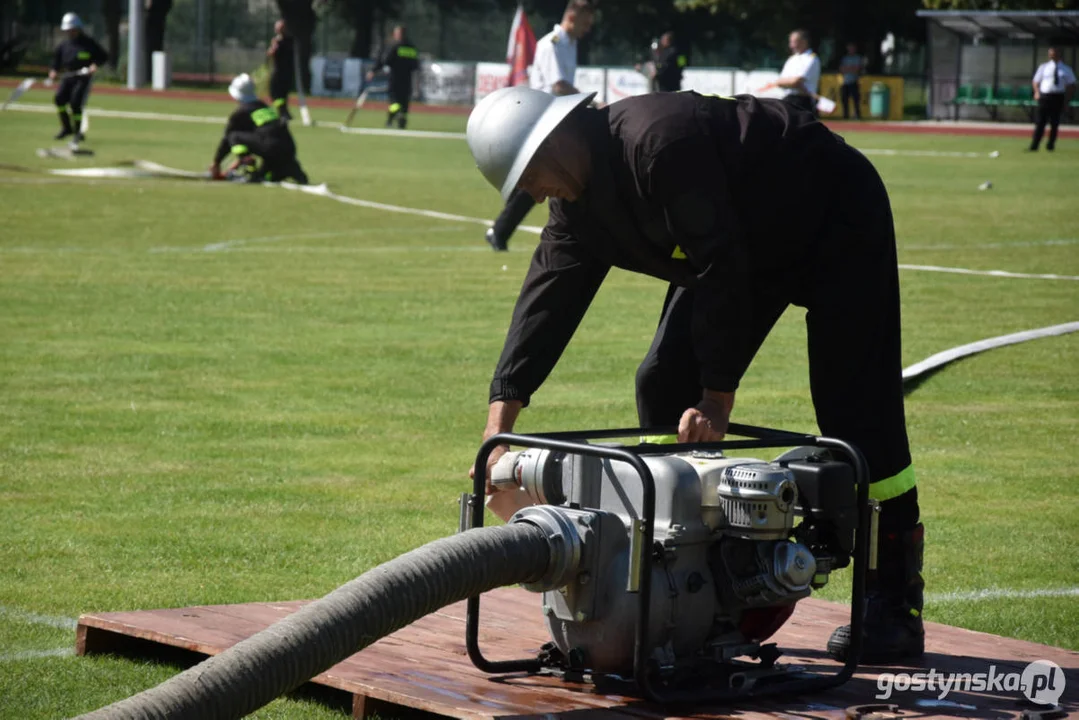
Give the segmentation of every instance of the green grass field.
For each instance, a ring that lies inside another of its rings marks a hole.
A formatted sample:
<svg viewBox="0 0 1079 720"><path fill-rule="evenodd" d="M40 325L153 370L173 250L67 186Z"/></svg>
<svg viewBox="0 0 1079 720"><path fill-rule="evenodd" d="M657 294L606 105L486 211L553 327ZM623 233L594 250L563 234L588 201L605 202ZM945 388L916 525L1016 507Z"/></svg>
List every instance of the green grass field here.
<svg viewBox="0 0 1079 720"><path fill-rule="evenodd" d="M167 180L83 180L45 175L47 168L108 165L139 158L193 171L206 168L230 106L216 103L97 95L94 108L222 117L220 124L91 117L91 160L40 160L33 150L54 145L55 119L45 112L0 112L0 418L0 718L57 718L85 712L158 683L177 668L109 657L73 658L71 619L85 612L318 597L382 561L456 530L457 503L486 418L487 385L536 236L518 233L508 253L490 253L479 225L357 207L281 189ZM932 376L908 398L907 412L926 525L927 620L1079 650L1079 441L1079 334L1012 346L961 361ZM1022 154L1025 139L851 134L848 141L863 149L982 153L978 158L871 154L893 196L902 263L1079 277L1079 142L1063 139L1056 154ZM633 374L649 343L664 289L658 281L617 271L610 277L565 356L518 425L521 432L634 425ZM302 161L312 179L347 197L493 219L500 207L460 140L346 135L326 127L295 127ZM1079 319L1079 282L903 270L904 365L966 342ZM813 432L801 312L792 308L772 333L742 384L735 421ZM310 701L283 699L257 713L260 718L327 718L341 715ZM464 117L413 114L413 129L464 131ZM839 577L822 595L843 601L848 589ZM356 124L380 126L382 114L365 110ZM343 111L314 110L318 120L342 120ZM22 100L47 104L49 95L34 90ZM528 221L543 224L542 207Z"/></svg>

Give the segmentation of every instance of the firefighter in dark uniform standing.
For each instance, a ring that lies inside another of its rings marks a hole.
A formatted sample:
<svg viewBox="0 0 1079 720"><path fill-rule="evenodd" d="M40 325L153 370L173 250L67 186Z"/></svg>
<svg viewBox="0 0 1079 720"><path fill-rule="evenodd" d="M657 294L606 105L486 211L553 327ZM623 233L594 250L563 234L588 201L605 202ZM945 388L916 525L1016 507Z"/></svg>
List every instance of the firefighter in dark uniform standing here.
<svg viewBox="0 0 1079 720"><path fill-rule="evenodd" d="M392 33L392 41L382 54L378 62L378 68L389 73L389 102L386 126L390 127L395 119L399 128L404 129L407 125L407 117L412 91L413 74L418 66L418 50L406 37L406 29L404 25L396 25ZM375 75L375 70L367 73L367 80L371 81Z"/></svg>
<svg viewBox="0 0 1079 720"><path fill-rule="evenodd" d="M224 135L217 148L210 169L213 179L224 179L227 174L221 171L221 163L230 152L239 158L238 166L251 170L244 179L255 182L291 179L300 184L307 184L308 178L296 159L296 146L286 123L274 108L257 99L254 81L246 74L241 74L231 82L228 93L240 103L228 120ZM252 168L250 164L255 156L262 159L261 167Z"/></svg>
<svg viewBox="0 0 1079 720"><path fill-rule="evenodd" d="M269 87L272 104L282 118L291 119L287 104L289 94L295 86L295 75L294 40L289 34L284 20L278 20L274 26L275 35L267 52L272 64Z"/></svg>
<svg viewBox="0 0 1079 720"><path fill-rule="evenodd" d="M687 57L675 46L675 37L673 31L668 31L661 36L654 56L655 74L653 81L655 91L664 92L679 92L681 88L683 71L687 64Z"/></svg>
<svg viewBox="0 0 1079 720"><path fill-rule="evenodd" d="M550 216L525 278L490 389L486 437L512 430L517 416L554 367L611 267L652 275L670 284L654 340L637 374L637 410L642 427L678 427L679 442L716 441L724 436L740 380L771 328L790 303L806 308L811 389L820 432L857 445L869 462L873 497L882 503L878 570L870 580L864 662L886 662L922 655L922 530L905 423L901 374L898 274L893 222L887 193L872 164L808 113L775 99L703 97L695 93L649 94L623 100L602 110L587 108L591 93L558 98L518 86L493 92L472 111L466 135L480 171L504 196L521 187L538 202L550 196ZM850 626L837 629L827 645L831 655L846 657ZM851 197L838 214L828 198Z"/></svg>
<svg viewBox="0 0 1079 720"><path fill-rule="evenodd" d="M62 130L55 136L58 140L74 134L76 142L84 140L80 131L83 109L88 99L93 74L108 58L107 52L95 41L83 32L83 23L76 13L67 13L62 17L61 28L68 37L55 50L48 77L51 83L61 72L63 76L54 97Z"/></svg>

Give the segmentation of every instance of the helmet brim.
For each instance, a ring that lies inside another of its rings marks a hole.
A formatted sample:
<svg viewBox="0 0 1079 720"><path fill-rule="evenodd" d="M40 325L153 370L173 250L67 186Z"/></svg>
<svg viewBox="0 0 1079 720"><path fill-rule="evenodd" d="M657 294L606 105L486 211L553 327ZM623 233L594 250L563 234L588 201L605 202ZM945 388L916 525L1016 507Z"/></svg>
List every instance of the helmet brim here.
<svg viewBox="0 0 1079 720"><path fill-rule="evenodd" d="M500 190L503 201L507 201L519 182L521 177L541 145L574 110L592 101L597 93L593 92L558 97L547 107L532 129L518 153Z"/></svg>

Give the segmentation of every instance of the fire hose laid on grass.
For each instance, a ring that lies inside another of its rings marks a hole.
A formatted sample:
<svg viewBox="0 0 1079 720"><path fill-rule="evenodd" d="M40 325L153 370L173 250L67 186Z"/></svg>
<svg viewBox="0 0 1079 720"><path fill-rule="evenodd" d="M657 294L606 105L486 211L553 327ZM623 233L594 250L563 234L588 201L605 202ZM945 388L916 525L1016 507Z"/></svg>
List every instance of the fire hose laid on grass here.
<svg viewBox="0 0 1079 720"><path fill-rule="evenodd" d="M547 571L552 554L543 529L526 521L504 526L471 531L435 541L377 567L244 641L149 690L80 717L90 720L150 719L203 720L243 717L379 639L447 605L505 585L539 580Z"/></svg>

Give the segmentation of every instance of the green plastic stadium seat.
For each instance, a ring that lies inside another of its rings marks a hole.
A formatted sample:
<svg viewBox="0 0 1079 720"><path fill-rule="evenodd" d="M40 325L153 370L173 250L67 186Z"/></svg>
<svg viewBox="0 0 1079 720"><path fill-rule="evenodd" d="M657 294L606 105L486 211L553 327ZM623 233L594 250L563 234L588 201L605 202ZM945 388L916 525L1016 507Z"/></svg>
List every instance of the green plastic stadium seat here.
<svg viewBox="0 0 1079 720"><path fill-rule="evenodd" d="M1037 105L1033 98L1033 87L1027 83L1018 87L1015 94L1015 101L1017 105L1027 107Z"/></svg>
<svg viewBox="0 0 1079 720"><path fill-rule="evenodd" d="M963 84L958 87L957 93L952 102L955 104L965 104L969 103L972 97L973 93L972 85L968 84Z"/></svg>
<svg viewBox="0 0 1079 720"><path fill-rule="evenodd" d="M993 103L993 97L992 99L993 90L992 86L987 84L981 84L977 89L975 93L971 98L969 102L970 104L979 105L989 105Z"/></svg>
<svg viewBox="0 0 1079 720"><path fill-rule="evenodd" d="M996 104L1006 106L1015 106L1016 104L1014 93L1014 88L1011 86L999 86L994 90L993 97Z"/></svg>

